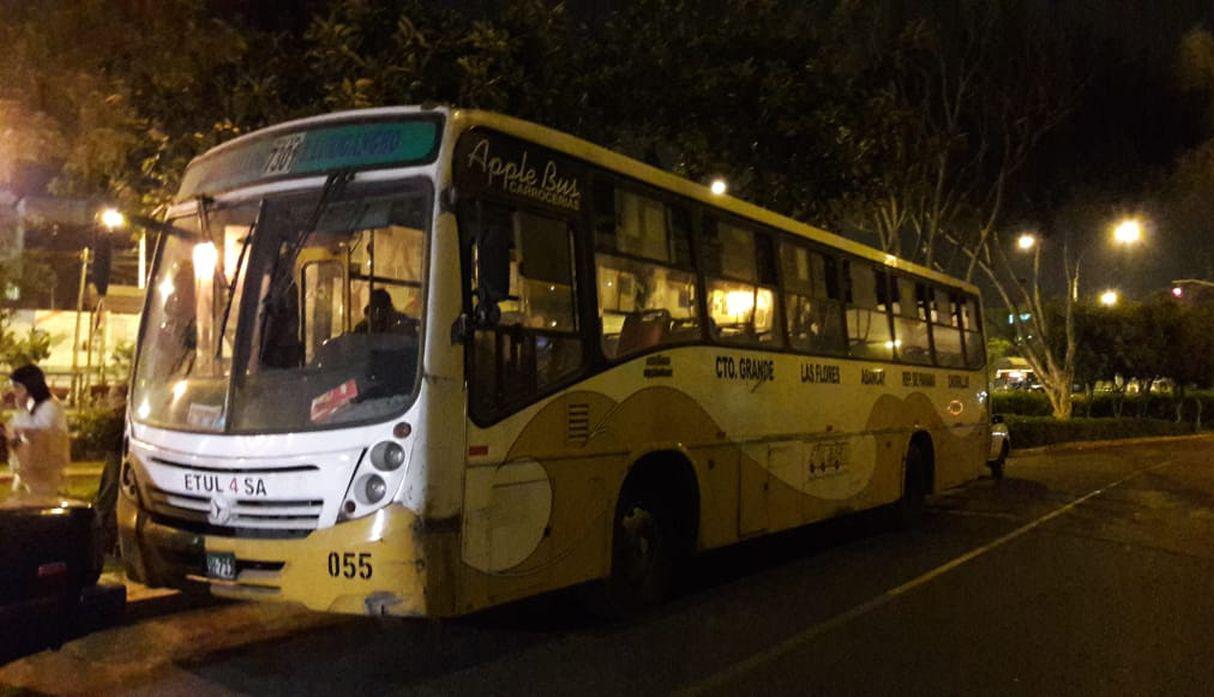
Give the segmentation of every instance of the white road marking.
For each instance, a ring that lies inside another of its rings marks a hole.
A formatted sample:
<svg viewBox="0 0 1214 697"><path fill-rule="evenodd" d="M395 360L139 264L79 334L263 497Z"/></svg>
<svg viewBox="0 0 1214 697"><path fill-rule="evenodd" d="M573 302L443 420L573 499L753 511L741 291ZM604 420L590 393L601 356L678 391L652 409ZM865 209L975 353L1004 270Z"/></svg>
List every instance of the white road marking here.
<svg viewBox="0 0 1214 697"><path fill-rule="evenodd" d="M1169 460L1162 463L1141 469L1072 501L988 543L963 554L915 578L831 618L807 628L787 639L673 693L682 697L704 694L722 687L765 664L789 654L828 632L888 604L899 597L1029 532L1045 523L1066 513L1087 501L1147 472L1171 465L1173 461Z"/></svg>

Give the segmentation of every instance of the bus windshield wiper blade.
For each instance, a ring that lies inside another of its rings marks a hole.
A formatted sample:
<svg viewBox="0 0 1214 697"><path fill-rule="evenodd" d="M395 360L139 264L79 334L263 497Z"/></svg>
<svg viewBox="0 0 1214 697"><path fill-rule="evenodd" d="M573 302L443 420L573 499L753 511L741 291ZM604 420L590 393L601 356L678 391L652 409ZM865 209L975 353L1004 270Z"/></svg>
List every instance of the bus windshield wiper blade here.
<svg viewBox="0 0 1214 697"><path fill-rule="evenodd" d="M278 302L281 295L290 287L293 280L293 267L295 258L314 232L330 202L341 194L354 175L353 170L339 170L328 176L315 206L308 217L307 223L299 232L288 253L277 259L269 287L262 302L263 309L260 314L258 336L264 337L267 323L274 307ZM260 361L264 357L267 346L263 340L258 351Z"/></svg>
<svg viewBox="0 0 1214 697"><path fill-rule="evenodd" d="M220 356L222 352L222 344L225 334L236 292L237 285L242 275L246 255L254 235L265 211L266 203L264 197L259 204L257 214L249 228L242 242L233 277L229 282L226 301L220 325L216 336L217 342L215 349L215 355Z"/></svg>
<svg viewBox="0 0 1214 697"><path fill-rule="evenodd" d="M279 262L286 260L290 262L284 267L279 265L275 270L274 275L265 299L266 303L276 301L279 295L289 286L293 276L291 269L293 260L315 231L323 214L332 200L340 195L354 175L352 170L340 170L329 175L326 181L316 204L308 217L307 223L300 231L287 254L279 258Z"/></svg>

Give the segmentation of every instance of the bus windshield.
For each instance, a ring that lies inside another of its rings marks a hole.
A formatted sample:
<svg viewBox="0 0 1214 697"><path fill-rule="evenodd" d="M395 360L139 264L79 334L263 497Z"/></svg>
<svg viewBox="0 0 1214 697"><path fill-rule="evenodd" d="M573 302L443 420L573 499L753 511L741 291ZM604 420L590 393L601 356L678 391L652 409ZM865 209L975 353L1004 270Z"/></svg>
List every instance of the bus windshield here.
<svg viewBox="0 0 1214 697"><path fill-rule="evenodd" d="M134 419L153 426L201 431L255 433L319 429L388 418L401 412L412 402L418 369L423 308L425 242L430 218L430 187L425 183L397 184L389 192L362 188L325 202L319 193L273 197L218 209L172 221L175 226L198 232L198 237L173 236L163 239L152 281L134 384Z"/></svg>

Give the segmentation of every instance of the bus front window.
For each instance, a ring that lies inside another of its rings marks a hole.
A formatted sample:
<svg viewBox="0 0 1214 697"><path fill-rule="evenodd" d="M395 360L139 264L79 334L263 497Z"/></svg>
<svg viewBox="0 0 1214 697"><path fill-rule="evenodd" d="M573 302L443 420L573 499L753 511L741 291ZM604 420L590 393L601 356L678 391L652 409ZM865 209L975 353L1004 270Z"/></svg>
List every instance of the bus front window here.
<svg viewBox="0 0 1214 697"><path fill-rule="evenodd" d="M214 226L227 236L218 246L199 230L199 216L189 215L172 220L171 225L193 235L166 237L162 244L143 324L143 337L134 383L134 415L137 420L157 425L204 430L222 430L224 406L232 355L233 323L225 325L223 319L233 285L228 279L236 277L238 260L255 212L245 207L225 211ZM235 287L237 299L241 288Z"/></svg>
<svg viewBox="0 0 1214 697"><path fill-rule="evenodd" d="M266 199L248 245L243 244L247 234L228 241L226 232L239 229L228 212L216 211L211 216L208 234L196 240L167 239L160 255L136 379L135 418L157 426L248 433L318 429L388 418L403 411L413 398L420 352L425 235L429 222L429 193L415 189L413 193L351 195L321 204L317 194ZM250 206L245 231L257 215L257 206ZM193 277L214 277L209 283Z"/></svg>

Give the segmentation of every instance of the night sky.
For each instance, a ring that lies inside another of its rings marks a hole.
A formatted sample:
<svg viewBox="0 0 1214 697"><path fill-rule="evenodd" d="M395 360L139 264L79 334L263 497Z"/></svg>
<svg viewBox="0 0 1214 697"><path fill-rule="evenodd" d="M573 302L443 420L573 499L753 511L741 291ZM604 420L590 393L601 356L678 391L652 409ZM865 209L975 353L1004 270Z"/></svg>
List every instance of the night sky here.
<svg viewBox="0 0 1214 697"><path fill-rule="evenodd" d="M1008 227L1038 230L1056 243L1062 235L1071 238L1073 247L1086 247L1083 290L1094 294L1096 287L1116 287L1140 294L1167 286L1173 278L1214 274L1204 253L1214 255L1214 230L1192 225L1169 224L1162 193L1177 157L1214 135L1210 95L1183 91L1177 74L1182 36L1193 28L1214 26L1214 4L1207 0L1068 0L1059 4L1096 48L1081 98L1070 118L1044 143L1035 166L1028 175L1023 198L1013 204L1020 209L1008 219ZM1148 232L1147 243L1134 250L1117 250L1107 243L1110 223L1125 215L1141 216Z"/></svg>

